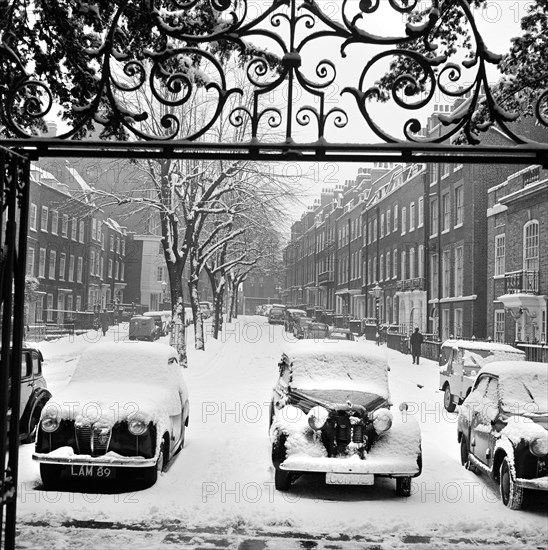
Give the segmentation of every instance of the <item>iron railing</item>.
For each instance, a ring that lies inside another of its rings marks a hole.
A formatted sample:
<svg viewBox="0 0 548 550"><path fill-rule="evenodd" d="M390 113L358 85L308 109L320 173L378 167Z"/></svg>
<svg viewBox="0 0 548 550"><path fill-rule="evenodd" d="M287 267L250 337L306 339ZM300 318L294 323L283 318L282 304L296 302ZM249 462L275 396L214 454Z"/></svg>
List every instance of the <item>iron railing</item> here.
<svg viewBox="0 0 548 550"><path fill-rule="evenodd" d="M531 294L539 294L539 271L527 270L521 270L519 271L505 273L505 293L508 294L520 293Z"/></svg>

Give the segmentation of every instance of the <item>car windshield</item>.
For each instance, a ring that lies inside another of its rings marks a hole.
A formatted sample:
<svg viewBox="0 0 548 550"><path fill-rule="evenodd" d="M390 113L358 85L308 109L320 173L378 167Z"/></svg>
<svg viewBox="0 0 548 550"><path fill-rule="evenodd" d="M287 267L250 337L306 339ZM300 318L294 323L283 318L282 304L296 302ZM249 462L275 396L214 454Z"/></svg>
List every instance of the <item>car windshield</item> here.
<svg viewBox="0 0 548 550"><path fill-rule="evenodd" d="M293 345L293 349L288 350L291 363L291 386L301 390L341 390L367 392L387 399L389 395L387 370L387 364L384 357L370 352L365 353L349 342L333 341L329 343L323 342L311 342L301 341Z"/></svg>
<svg viewBox="0 0 548 550"><path fill-rule="evenodd" d="M478 369L487 364L494 361L509 360L522 360L524 356L523 352L516 350L516 352L504 350L495 350L475 349L473 350L463 349L463 365L465 368Z"/></svg>
<svg viewBox="0 0 548 550"><path fill-rule="evenodd" d="M348 332L340 331L331 331L329 334L329 338L336 339L347 340L351 340L352 338L352 334Z"/></svg>
<svg viewBox="0 0 548 550"><path fill-rule="evenodd" d="M548 413L548 378L545 373L544 376L538 373L522 372L518 370L516 372L507 374L500 378L499 382L501 386L501 396L503 407L509 410L518 410L533 413L544 414Z"/></svg>

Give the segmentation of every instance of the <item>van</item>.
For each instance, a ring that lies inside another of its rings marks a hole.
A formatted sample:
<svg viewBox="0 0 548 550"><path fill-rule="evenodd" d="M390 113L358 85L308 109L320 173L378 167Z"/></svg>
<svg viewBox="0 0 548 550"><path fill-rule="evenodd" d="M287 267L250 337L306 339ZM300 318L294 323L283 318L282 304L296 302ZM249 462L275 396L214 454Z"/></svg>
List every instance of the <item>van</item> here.
<svg viewBox="0 0 548 550"><path fill-rule="evenodd" d="M144 340L155 341L159 336L159 331L154 317L141 315L143 316L135 316L130 319L129 324L129 340Z"/></svg>
<svg viewBox="0 0 548 550"><path fill-rule="evenodd" d="M490 342L480 342L473 340L459 340L451 339L443 342L441 347L439 364L440 368L439 389L444 392L444 407L449 412L453 412L457 406L461 404L469 394L478 372L484 365L493 361L516 361L525 360L525 353L520 350L509 345Z"/></svg>
<svg viewBox="0 0 548 550"><path fill-rule="evenodd" d="M154 311L144 312L143 316L155 318L154 319L159 332L159 336L166 336L169 332L171 324L172 315L171 312L166 310L167 311Z"/></svg>

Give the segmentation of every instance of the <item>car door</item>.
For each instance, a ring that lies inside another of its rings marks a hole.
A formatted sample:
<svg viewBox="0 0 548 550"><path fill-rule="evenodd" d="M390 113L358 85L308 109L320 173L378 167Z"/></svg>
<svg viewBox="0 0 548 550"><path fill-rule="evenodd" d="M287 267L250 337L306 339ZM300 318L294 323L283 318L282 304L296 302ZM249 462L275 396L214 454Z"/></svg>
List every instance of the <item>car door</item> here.
<svg viewBox="0 0 548 550"><path fill-rule="evenodd" d="M464 353L462 348L454 349L450 360L450 367L449 381L451 389L451 393L460 397L463 380L463 357Z"/></svg>
<svg viewBox="0 0 548 550"><path fill-rule="evenodd" d="M470 429L470 449L474 456L482 462L488 464L488 457L487 452L490 432L491 430L491 422L489 413L488 398L486 394L490 380L490 376L486 375L482 375L478 380L474 389L464 403L469 407Z"/></svg>
<svg viewBox="0 0 548 550"><path fill-rule="evenodd" d="M31 352L28 350L23 350L21 366L21 382L20 405L20 419L24 413L33 393L35 385L33 374L33 364Z"/></svg>

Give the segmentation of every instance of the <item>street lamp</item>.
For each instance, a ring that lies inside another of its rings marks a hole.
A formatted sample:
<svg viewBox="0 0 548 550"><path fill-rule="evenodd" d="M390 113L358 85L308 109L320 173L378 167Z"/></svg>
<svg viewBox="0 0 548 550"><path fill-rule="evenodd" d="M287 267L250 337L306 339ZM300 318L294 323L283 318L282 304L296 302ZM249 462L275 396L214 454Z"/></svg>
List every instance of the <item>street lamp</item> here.
<svg viewBox="0 0 548 550"><path fill-rule="evenodd" d="M375 301L375 306L376 328L376 333L377 345L381 344L380 343L379 310L379 301L382 294L382 288L377 282L375 286L369 293L374 297Z"/></svg>

